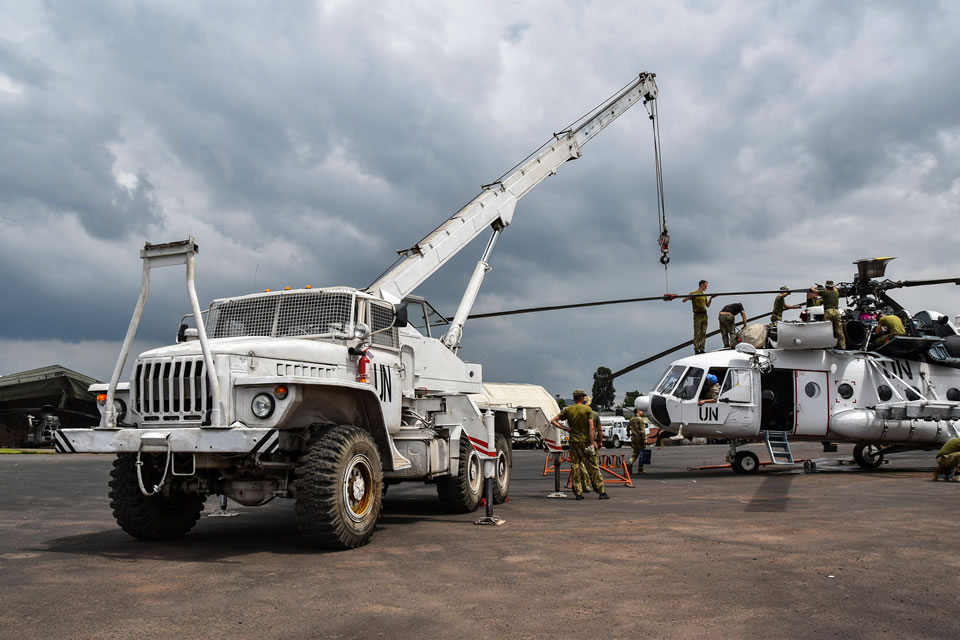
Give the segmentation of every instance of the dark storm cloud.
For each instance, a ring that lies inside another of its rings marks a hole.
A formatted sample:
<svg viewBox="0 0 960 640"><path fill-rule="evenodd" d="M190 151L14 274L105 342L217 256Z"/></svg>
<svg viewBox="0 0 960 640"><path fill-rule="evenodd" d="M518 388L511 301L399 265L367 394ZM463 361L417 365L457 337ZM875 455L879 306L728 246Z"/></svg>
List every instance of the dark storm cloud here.
<svg viewBox="0 0 960 640"><path fill-rule="evenodd" d="M410 246L557 131L644 69L658 73L667 215L673 239L669 274L659 266L650 124L640 106L625 115L523 201L498 246L476 310L691 290L701 276L727 291L850 276L852 259L869 254L899 254L896 277L934 277L951 268L960 194L960 147L958 10L949 4L849 3L665 3L639 7L631 3L495 3L493 7L452 4L282 3L53 3L20 5L0 27L0 241L1 297L16 301L17 315L2 324L0 354L31 352L2 341L31 340L38 358L57 353L53 338L77 342L121 338L139 286L138 246L196 234L201 245L198 276L202 300L269 287L335 284L364 286ZM617 368L689 337L689 308L677 302L468 323L463 356L484 363L486 379L537 382L561 390L589 384L592 371L599 364ZM186 305L180 272L158 276L140 336L163 344ZM418 290L451 315L486 240L482 236ZM617 383L620 393L652 383L666 362ZM951 289L941 300L950 313L960 302ZM914 223L906 234L889 231L905 219ZM750 299L749 310L770 304L767 299Z"/></svg>

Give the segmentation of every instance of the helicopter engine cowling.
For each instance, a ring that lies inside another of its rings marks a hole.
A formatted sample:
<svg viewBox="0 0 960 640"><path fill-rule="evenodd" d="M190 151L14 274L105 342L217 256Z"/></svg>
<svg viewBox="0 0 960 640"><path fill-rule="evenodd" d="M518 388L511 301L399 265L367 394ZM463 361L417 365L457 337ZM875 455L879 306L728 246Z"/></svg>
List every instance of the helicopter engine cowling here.
<svg viewBox="0 0 960 640"><path fill-rule="evenodd" d="M830 420L830 432L850 441L896 443L931 443L944 442L952 436L955 430L950 421L938 420L886 420L878 418L875 411L870 409L854 409L834 414Z"/></svg>

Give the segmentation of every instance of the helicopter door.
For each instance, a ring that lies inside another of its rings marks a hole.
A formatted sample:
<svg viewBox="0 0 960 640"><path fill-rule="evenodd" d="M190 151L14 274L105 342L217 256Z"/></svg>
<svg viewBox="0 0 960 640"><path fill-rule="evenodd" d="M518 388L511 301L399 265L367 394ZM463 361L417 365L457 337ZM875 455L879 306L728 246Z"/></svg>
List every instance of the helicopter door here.
<svg viewBox="0 0 960 640"><path fill-rule="evenodd" d="M719 397L719 403L725 403L729 406L730 412L726 419L726 425L741 424L751 425L756 422L757 410L757 405L754 401L754 384L757 373L750 369L730 369L727 373Z"/></svg>
<svg viewBox="0 0 960 640"><path fill-rule="evenodd" d="M794 434L804 436L826 436L828 430L829 412L829 407L827 395L827 373L820 371L799 371L795 372L795 389L796 405Z"/></svg>

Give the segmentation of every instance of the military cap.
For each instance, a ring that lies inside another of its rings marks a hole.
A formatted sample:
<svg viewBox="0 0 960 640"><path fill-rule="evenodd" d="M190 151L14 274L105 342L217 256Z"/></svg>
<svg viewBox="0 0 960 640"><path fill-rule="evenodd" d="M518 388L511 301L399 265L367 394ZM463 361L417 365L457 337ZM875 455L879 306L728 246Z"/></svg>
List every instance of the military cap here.
<svg viewBox="0 0 960 640"><path fill-rule="evenodd" d="M581 388L580 388L573 390L573 397L581 396L585 396L586 394L585 390Z"/></svg>
<svg viewBox="0 0 960 640"><path fill-rule="evenodd" d="M826 280L825 285L826 287L830 287L834 286L834 281L832 280Z"/></svg>
<svg viewBox="0 0 960 640"><path fill-rule="evenodd" d="M780 291L788 291L791 289L787 286L781 286L780 289Z"/></svg>

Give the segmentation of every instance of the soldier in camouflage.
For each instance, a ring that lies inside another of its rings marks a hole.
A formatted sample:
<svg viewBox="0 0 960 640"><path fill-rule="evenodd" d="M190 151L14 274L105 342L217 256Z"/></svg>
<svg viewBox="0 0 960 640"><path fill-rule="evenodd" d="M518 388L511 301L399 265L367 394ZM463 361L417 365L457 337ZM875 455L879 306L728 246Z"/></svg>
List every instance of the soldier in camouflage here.
<svg viewBox="0 0 960 640"><path fill-rule="evenodd" d="M595 444L596 432L600 427L594 424L593 411L586 403L586 392L582 389L576 389L573 393L574 405L566 407L550 421L554 427L570 433L569 448L571 463L571 480L576 499L584 499L583 494L584 479L588 478L600 499L610 499L605 492L603 480L599 468L599 460ZM563 426L559 420L567 420L568 427Z"/></svg>
<svg viewBox="0 0 960 640"><path fill-rule="evenodd" d="M936 456L937 468L934 474L934 480L953 481L957 481L957 470L960 465L960 438L952 438L945 443Z"/></svg>
<svg viewBox="0 0 960 640"><path fill-rule="evenodd" d="M705 280L700 280L698 290L691 291L689 295L682 298L682 302L690 301L692 304L694 333L693 344L695 354L704 353L706 336L708 324L707 309L711 304L714 296L706 296L706 290L709 282Z"/></svg>
<svg viewBox="0 0 960 640"><path fill-rule="evenodd" d="M773 310L770 317L770 324L775 324L781 321L784 310L789 309L799 309L800 305L791 305L786 303L785 298L789 295L790 291L789 287L785 286L781 286L780 289L781 293L776 296L774 303Z"/></svg>
<svg viewBox="0 0 960 640"><path fill-rule="evenodd" d="M646 440L648 419L643 414L642 410L636 408L635 415L629 422L627 428L628 434L631 438L632 450L632 456L629 461L628 468L632 470L634 461L640 460L642 450L646 449ZM645 474L643 462L638 462L638 474Z"/></svg>
<svg viewBox="0 0 960 640"><path fill-rule="evenodd" d="M822 300L824 311L824 319L830 321L833 326L833 334L837 341L837 347L841 349L846 349L844 330L842 320L842 316L839 310L839 291L836 289L832 280L827 280L825 284L825 288L819 292Z"/></svg>

